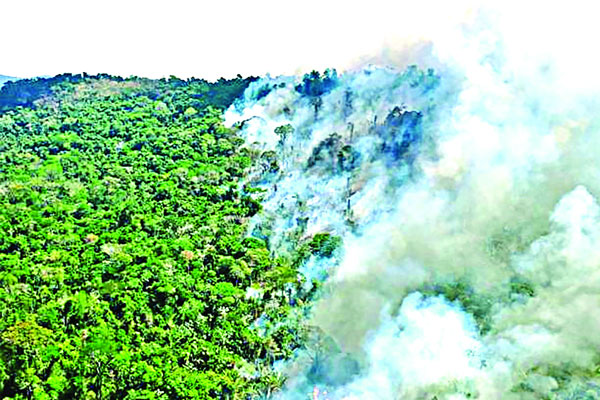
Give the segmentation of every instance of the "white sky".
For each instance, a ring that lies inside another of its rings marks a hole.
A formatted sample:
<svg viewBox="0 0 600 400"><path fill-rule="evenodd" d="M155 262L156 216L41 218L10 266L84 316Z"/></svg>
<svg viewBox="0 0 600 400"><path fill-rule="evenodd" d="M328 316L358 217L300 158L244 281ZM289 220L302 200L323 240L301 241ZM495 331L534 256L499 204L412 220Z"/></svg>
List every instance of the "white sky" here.
<svg viewBox="0 0 600 400"><path fill-rule="evenodd" d="M464 34L459 27L474 22L482 5L487 9L487 22L493 21L495 28L515 52L514 59L524 59L535 53L536 57L561 58L566 70L584 69L594 75L600 68L596 40L600 37L599 2L592 0L549 1L541 0L205 0L0 0L0 74L21 77L52 75L65 72L107 73L125 76L135 75L153 78L174 75L184 78L193 76L210 80L238 75L290 74L331 67L341 70L358 65L365 60L415 64L421 56L413 47L412 53L398 50L432 40L445 62L461 56L453 54L456 38Z"/></svg>
<svg viewBox="0 0 600 400"><path fill-rule="evenodd" d="M211 79L241 75L287 74L329 67L342 68L355 64L360 57L381 53L383 46L391 40L415 39L414 24L421 18L411 10L418 1L394 0L339 1L335 0L272 1L268 0L162 0L3 0L0 4L0 74L22 77L56 74L66 72L110 73L126 76L133 75L159 77L173 75L184 77L194 76ZM455 7L440 6L449 2L440 0L438 17L456 18Z"/></svg>

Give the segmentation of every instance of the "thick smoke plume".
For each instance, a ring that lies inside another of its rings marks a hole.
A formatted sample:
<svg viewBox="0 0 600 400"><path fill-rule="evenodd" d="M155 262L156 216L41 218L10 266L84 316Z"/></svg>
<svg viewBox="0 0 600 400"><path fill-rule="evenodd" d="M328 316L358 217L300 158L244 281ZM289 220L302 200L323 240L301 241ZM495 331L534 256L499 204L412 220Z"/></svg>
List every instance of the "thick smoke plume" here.
<svg viewBox="0 0 600 400"><path fill-rule="evenodd" d="M471 10L472 17L457 26L448 26L430 35L431 51L418 68L367 67L338 74L329 70L324 76L266 78L251 85L243 101L227 111L227 123L237 124L265 165L256 174L257 183L267 189L263 213L255 219L251 234L266 236L274 253L289 254L297 243L322 231L342 237L342 248L331 257L312 256L300 269L308 286L313 278L326 282L321 297L312 309L310 321L334 342L318 357L307 350L287 367L288 387L279 397L299 400L312 396L331 399L600 399L600 193L600 135L596 108L600 92L596 59L589 56L590 11L577 2L564 9L527 5ZM568 19L580 23L570 31L560 29Z"/></svg>

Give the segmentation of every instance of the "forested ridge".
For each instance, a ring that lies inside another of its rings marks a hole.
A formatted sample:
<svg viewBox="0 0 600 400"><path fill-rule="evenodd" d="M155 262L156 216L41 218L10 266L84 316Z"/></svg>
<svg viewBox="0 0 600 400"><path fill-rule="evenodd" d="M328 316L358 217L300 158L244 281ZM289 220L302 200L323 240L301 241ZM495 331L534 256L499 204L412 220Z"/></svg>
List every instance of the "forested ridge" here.
<svg viewBox="0 0 600 400"><path fill-rule="evenodd" d="M222 125L222 112L255 78L222 80L212 83L201 80L118 78L105 75L62 75L54 78L17 81L4 85L0 94L0 399L246 399L264 395L281 386L283 378L271 368L273 361L289 356L297 344L298 333L286 317L294 303L283 287L297 280L298 260L328 244L327 236L318 236L293 258L273 258L264 240L246 236L248 219L260 210L260 193L243 183L248 170L260 162L260 155L247 149L237 132ZM259 316L264 325L259 331L254 324ZM258 289L262 296L247 295Z"/></svg>
<svg viewBox="0 0 600 400"><path fill-rule="evenodd" d="M6 82L11 81L15 81L19 79L17 78L4 75L0 75L0 89Z"/></svg>

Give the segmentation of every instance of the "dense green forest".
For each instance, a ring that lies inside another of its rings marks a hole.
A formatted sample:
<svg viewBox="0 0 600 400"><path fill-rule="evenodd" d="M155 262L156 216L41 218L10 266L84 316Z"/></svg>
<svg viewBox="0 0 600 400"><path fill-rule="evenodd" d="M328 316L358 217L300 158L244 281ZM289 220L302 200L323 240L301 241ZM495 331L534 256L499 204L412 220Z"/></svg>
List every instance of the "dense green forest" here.
<svg viewBox="0 0 600 400"><path fill-rule="evenodd" d="M24 80L5 84L0 95L0 399L243 399L264 396L281 386L284 378L271 368L273 361L288 357L298 344L299 331L288 322L292 301L284 288L287 283L296 282L299 259L330 244L323 235L314 238L292 259L274 258L263 240L246 236L248 218L260 211L260 193L243 183L247 172L261 158L247 149L236 131L223 127L222 113L254 78L222 80L212 83L201 80L119 78L106 75L63 75L48 79ZM263 326L258 330L255 322L260 315Z"/></svg>

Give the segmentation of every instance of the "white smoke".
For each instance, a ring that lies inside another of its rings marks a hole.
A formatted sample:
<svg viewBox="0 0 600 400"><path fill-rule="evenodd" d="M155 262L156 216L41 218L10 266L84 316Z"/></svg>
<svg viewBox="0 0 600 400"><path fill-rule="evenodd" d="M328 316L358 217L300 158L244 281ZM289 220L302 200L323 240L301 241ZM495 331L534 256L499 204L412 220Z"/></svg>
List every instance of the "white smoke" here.
<svg viewBox="0 0 600 400"><path fill-rule="evenodd" d="M375 334L367 342L366 347L368 367L365 375L333 394L333 398L358 399L390 399L415 397L414 388L425 387L439 383L473 379L479 374L481 363L479 352L481 347L474 323L471 318L458 308L449 304L441 298L425 298L419 293L415 292L405 298L396 318L392 319L386 314L383 322ZM457 390L469 389L464 387ZM350 393L345 397L344 393Z"/></svg>
<svg viewBox="0 0 600 400"><path fill-rule="evenodd" d="M319 113L315 115L314 104L294 89L301 79L291 77L260 80L247 90L245 102L228 111L227 120L230 124L250 119L241 131L259 150L275 150L281 157L281 169L263 184L266 189L277 181L277 189L267 192L264 213L255 220L255 227L267 224L272 250L285 252L297 238L290 231L308 237L317 232L328 231L343 237L343 250L331 264L310 260L310 268L331 271L325 296L314 306L311 323L321 328L345 352L360 362L359 371L337 381L310 383L329 387L330 399L463 399L525 399L600 398L598 368L600 361L600 210L596 198L600 194L599 137L596 107L600 86L596 67L600 66L590 43L593 10L578 2L566 5L508 3L504 6L479 9L473 18L460 25L445 24L427 38L441 80L433 89L424 90L436 77L412 69L402 74L395 69L370 67L340 75L337 87L322 95ZM422 114L422 136L399 158L382 151L391 147L386 118L395 106ZM343 146L350 146L360 160L355 167L339 170L331 167ZM307 380L293 377L282 398L302 398ZM308 160L335 131L340 141L322 148L333 150L311 165ZM281 145L275 127L291 123L295 132ZM464 284L456 304L430 294L450 294L458 282ZM266 83L274 89L258 101L256 94ZM581 22L571 30L558 29L568 19ZM353 102L350 110L344 105L349 91Z"/></svg>

